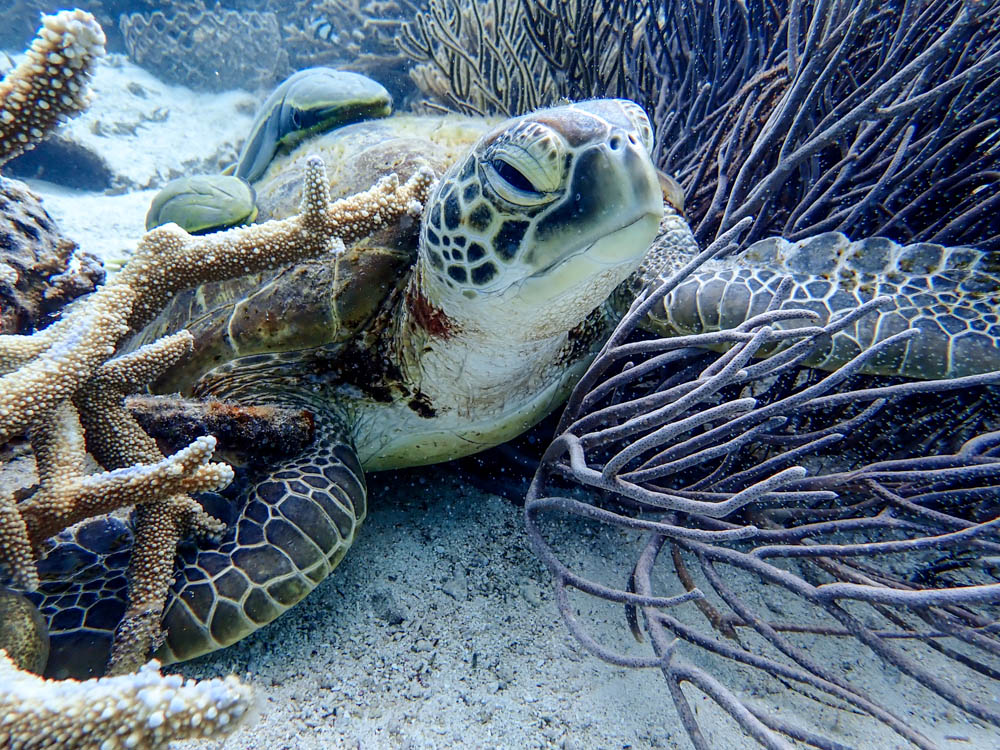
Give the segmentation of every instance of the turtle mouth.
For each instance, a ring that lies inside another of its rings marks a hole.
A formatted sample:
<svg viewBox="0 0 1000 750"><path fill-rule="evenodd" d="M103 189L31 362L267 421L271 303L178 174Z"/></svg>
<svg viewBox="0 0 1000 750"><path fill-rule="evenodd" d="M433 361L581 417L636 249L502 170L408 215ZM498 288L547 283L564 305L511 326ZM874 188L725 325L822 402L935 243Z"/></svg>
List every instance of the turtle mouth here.
<svg viewBox="0 0 1000 750"><path fill-rule="evenodd" d="M585 256L597 266L607 268L611 268L636 259L632 254L626 255L613 250L609 253L592 252L595 247L651 218L658 223L659 219L654 213L645 213L592 241L558 257L549 264L528 276L525 280L530 279L537 279L554 273L562 266ZM648 249L648 244L637 256L641 258Z"/></svg>
<svg viewBox="0 0 1000 750"><path fill-rule="evenodd" d="M554 300L563 299L570 308L586 313L601 303L639 264L650 246L659 223L659 215L648 211L608 232L564 254L546 266L508 287L505 296L512 295L521 303L533 307L550 307Z"/></svg>

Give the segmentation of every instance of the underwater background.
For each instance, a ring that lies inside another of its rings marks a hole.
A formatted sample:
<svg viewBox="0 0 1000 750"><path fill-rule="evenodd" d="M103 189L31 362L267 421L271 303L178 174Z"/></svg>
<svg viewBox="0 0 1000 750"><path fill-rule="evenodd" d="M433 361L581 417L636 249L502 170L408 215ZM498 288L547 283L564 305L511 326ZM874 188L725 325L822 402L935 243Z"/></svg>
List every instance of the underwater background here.
<svg viewBox="0 0 1000 750"><path fill-rule="evenodd" d="M525 532L525 493L545 448L561 428L557 414L511 448L448 464L369 476L369 517L349 553L331 576L290 612L231 647L166 669L198 680L234 674L256 687L258 714L226 739L176 742L175 747L407 749L454 748L871 748L1000 746L996 578L998 470L993 447L997 385L987 377L962 391L913 396L878 424L867 407L835 417L781 413L793 432L820 436L841 418L863 446L828 447L801 461L822 478L884 461L909 461L913 455L960 455L977 433L992 437L958 473L931 477L943 464L893 465L885 484L918 505L927 494L964 524L851 530L849 514L824 542L849 545L906 538L934 539L976 525L968 539L924 542L882 566L810 570L791 559L786 567L811 584L899 579L909 586L981 586L982 598L915 609L910 620L894 620L894 604L843 605L868 630L861 636L823 609L824 632L796 632L824 606L733 562L718 584L699 567L694 576L718 609L752 620L741 605L787 625L788 651L769 633L728 627L707 607L678 612L678 652L697 668L683 675L658 667L662 647L621 598L566 591L543 550L556 550L564 568L616 591L635 594L634 571L648 546L648 529L623 525L621 518L684 524L681 515L630 502L550 461L550 493L615 513L615 522L570 511L541 523L545 543ZM1000 239L1000 3L983 0L902 0L891 2L692 0L226 0L220 3L101 0L76 6L93 13L107 35L107 54L96 63L91 105L31 150L3 164L3 177L26 181L64 236L77 243L62 292L47 306L21 310L17 290L0 274L6 333L27 333L56 319L62 306L116 272L142 239L153 198L173 179L222 172L237 161L265 98L290 74L317 65L358 72L384 85L396 112L499 118L588 97L623 97L643 105L654 127L653 155L699 244L734 255L773 235L795 243L823 233L978 249L988 276ZM39 14L62 9L37 0L6 0L0 12L0 73L17 65L38 27ZM826 506L805 521L778 514L689 521L699 531L830 520ZM664 552L650 579L664 597L691 591L681 563ZM788 659L864 696L865 706L762 662ZM33 463L22 448L4 447L2 483L30 488ZM567 611L600 644L625 656L616 664L598 658L566 627ZM974 294L995 325L1000 291L991 275ZM740 661L698 643L701 634L759 659ZM665 386L654 375L628 383L641 397ZM871 632L903 656L889 660L863 640ZM713 477L682 474L682 490L698 493ZM846 381L841 390L901 385L899 378L877 383ZM777 739L747 734L763 714ZM639 351L617 362L616 374L646 360ZM679 543L691 570L706 558ZM762 460L748 442L729 451ZM903 666L913 663L934 679L916 679ZM871 704L896 717L871 719ZM751 471L735 458L726 471Z"/></svg>

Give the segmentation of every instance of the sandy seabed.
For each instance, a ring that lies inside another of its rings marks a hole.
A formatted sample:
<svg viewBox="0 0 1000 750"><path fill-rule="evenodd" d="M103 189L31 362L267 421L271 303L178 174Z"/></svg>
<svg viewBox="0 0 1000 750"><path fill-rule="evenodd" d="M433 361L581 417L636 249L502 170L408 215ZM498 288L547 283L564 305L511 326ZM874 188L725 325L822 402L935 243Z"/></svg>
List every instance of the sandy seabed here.
<svg viewBox="0 0 1000 750"><path fill-rule="evenodd" d="M215 747L278 750L301 748L364 750L524 749L603 750L691 747L659 671L617 669L586 653L570 636L556 609L549 575L527 545L521 509L504 498L473 488L457 467L372 477L370 515L353 548L334 574L303 602L274 623L227 650L179 666L186 676L207 677L231 671L257 683L263 698L260 720ZM870 685L881 702L944 748L997 748L1000 734L949 709L899 673L843 639L822 639L811 653L819 661L851 662L853 682ZM684 654L751 701L859 750L912 747L873 720L805 699L774 682L707 659L690 647L681 647ZM638 540L580 522L550 526L548 538L571 567L606 583L621 585L637 554ZM602 643L636 654L649 654L629 633L621 608L578 595L573 599L578 617ZM756 747L715 705L688 688L688 694L712 748L727 750ZM712 632L692 607L683 618ZM678 593L678 584L661 579L664 591Z"/></svg>
<svg viewBox="0 0 1000 750"><path fill-rule="evenodd" d="M189 677L211 677L233 672L255 683L260 697L259 716L224 741L176 743L179 748L424 750L448 748L557 749L691 748L674 709L664 679L656 670L626 670L610 666L585 653L570 636L555 608L549 576L527 545L521 509L502 497L475 488L457 467L445 466L371 478L370 515L349 555L333 575L289 614L229 649L171 668ZM121 186L115 195L84 193L33 180L32 184L67 235L108 261L125 257L141 235L145 210L158 185L179 174L206 171L233 155L248 130L257 93L199 94L162 83L115 55L97 71L95 107L66 127L69 136L107 158ZM817 641L810 652L818 661L848 668L855 684L869 685L873 696L943 748L1000 748L1000 733L966 717L851 642L828 637ZM911 747L869 718L804 698L780 685L683 647L683 653L747 699L860 750ZM552 541L574 568L620 587L636 555L639 541L572 521L549 529ZM638 655L649 652L630 635L621 609L580 595L573 599L579 617L603 643ZM711 747L729 750L756 746L714 704L690 689L688 693ZM794 618L796 603L771 599L764 602L773 612ZM983 685L958 683L984 701L1000 700ZM685 616L708 631L710 626L693 609ZM676 582L660 580L663 591L678 593ZM743 590L748 600L760 599L754 590Z"/></svg>

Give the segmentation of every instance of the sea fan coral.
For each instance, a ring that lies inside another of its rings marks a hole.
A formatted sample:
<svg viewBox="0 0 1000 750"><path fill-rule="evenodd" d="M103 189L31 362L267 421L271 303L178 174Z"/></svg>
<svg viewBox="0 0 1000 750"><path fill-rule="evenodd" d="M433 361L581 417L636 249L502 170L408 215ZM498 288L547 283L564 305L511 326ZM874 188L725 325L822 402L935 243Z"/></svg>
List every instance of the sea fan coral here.
<svg viewBox="0 0 1000 750"><path fill-rule="evenodd" d="M995 571L1000 480L999 433L984 431L985 389L1000 384L1000 372L950 380L887 383L867 381L856 374L895 339L920 335L908 330L866 349L832 374L803 371L800 365L838 329L891 300L877 299L827 325L809 325L810 311L782 309L781 293L769 309L731 330L681 337L629 341L650 308L700 262L721 248L717 244L651 295L637 301L570 398L555 440L548 448L528 494L524 517L531 544L553 575L558 605L570 630L588 651L615 665L663 670L679 717L696 749L709 748L685 684L709 698L763 748L788 748L787 737L827 750L843 747L836 734L767 709L707 667L727 662L761 684L762 677L820 701L868 715L919 748L936 746L873 693L877 686L852 674L850 661L823 659L817 639L837 638L893 667L970 716L1000 727L1000 711L955 683L995 690L1000 642L991 629L1000 600ZM551 546L553 525L572 519L621 531L623 544L642 536L633 570L617 572L623 584L613 587L565 562L570 551ZM654 654L643 657L595 639L574 605L573 590L625 606L626 619L638 641L648 634ZM947 667L932 669L925 663L932 655ZM581 497L574 484L597 492ZM705 351L726 342L726 353ZM775 352L775 341L795 342Z"/></svg>
<svg viewBox="0 0 1000 750"><path fill-rule="evenodd" d="M655 156L660 167L680 180L686 196L686 212L700 242L709 243L747 215L755 219L742 244L775 234L795 239L835 229L854 237L884 236L903 243L919 240L1000 248L999 175L1000 171L1000 4L989 0L933 0L888 4L832 0L627 2L567 3L544 0L434 0L403 33L400 47L418 64L412 71L416 81L436 105L461 111L512 114L565 99L620 95L644 105L656 126Z"/></svg>

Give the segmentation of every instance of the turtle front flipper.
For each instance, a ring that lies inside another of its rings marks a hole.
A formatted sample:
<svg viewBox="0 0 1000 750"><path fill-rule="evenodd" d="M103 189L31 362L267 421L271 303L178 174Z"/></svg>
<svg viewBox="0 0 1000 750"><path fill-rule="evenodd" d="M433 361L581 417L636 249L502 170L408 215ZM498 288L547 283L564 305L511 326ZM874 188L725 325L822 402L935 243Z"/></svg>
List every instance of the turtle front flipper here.
<svg viewBox="0 0 1000 750"><path fill-rule="evenodd" d="M199 542L196 548L183 549L178 559L178 574L163 617L166 640L155 656L165 662L185 660L232 644L271 621L302 599L336 567L350 546L366 513L366 487L361 466L347 432L328 416L318 414L314 443L295 459L270 471L251 487L237 520L230 525L219 543Z"/></svg>
<svg viewBox="0 0 1000 750"><path fill-rule="evenodd" d="M767 309L784 278L791 279L791 291L781 308L813 310L820 326L876 297L889 297L896 303L859 319L833 335L828 344L803 363L822 370L835 370L868 347L910 328L921 333L884 350L861 370L867 374L900 376L918 379L951 378L1000 370L1000 279L994 255L971 247L948 247L932 243L898 244L882 237L853 241L836 231L794 242L778 237L758 241L739 254L709 261L679 284L650 314L642 327L664 336L688 335L734 328ZM661 237L632 281L632 289L661 282L699 251L690 231L678 216L672 225L669 215L661 226ZM784 327L814 322L803 320L778 323Z"/></svg>

